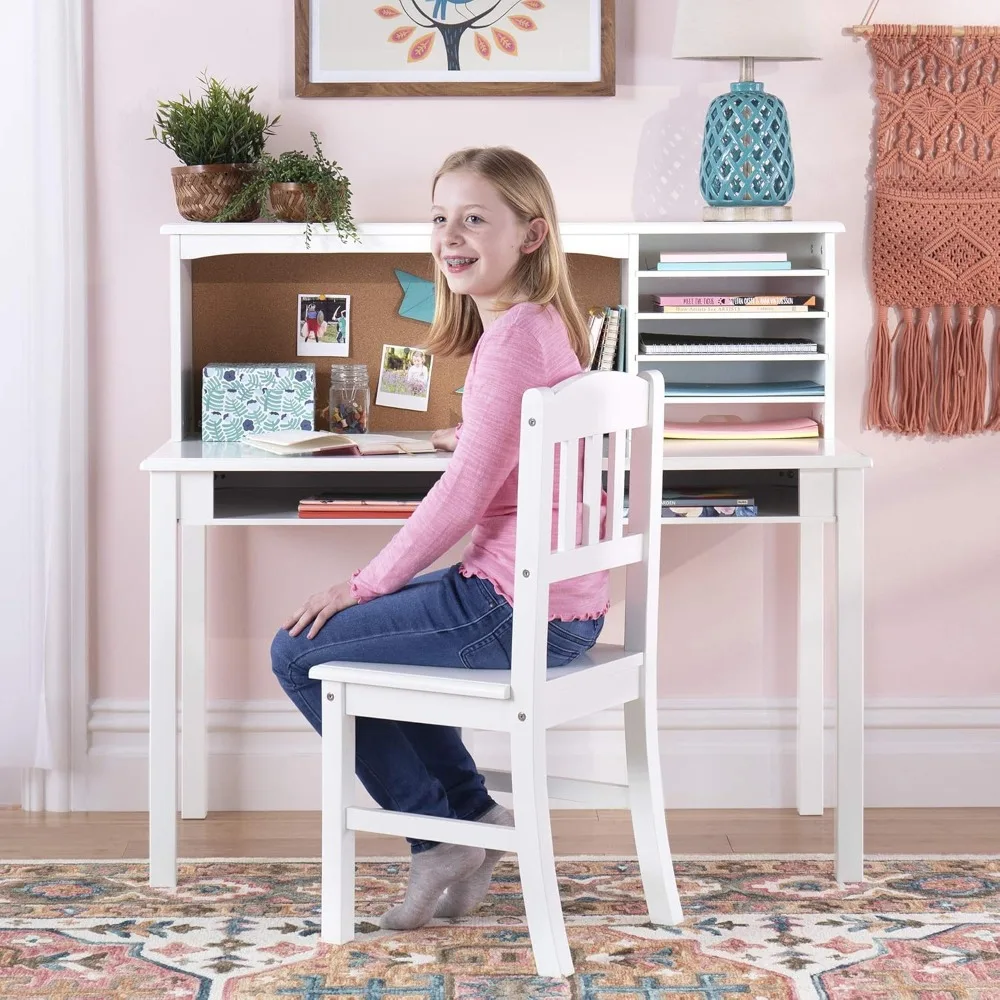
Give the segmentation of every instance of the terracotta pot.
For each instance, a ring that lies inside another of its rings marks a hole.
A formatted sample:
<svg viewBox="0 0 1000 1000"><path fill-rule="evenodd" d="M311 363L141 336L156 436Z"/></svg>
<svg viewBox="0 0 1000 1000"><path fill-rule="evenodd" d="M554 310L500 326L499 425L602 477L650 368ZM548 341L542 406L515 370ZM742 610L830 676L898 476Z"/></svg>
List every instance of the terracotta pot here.
<svg viewBox="0 0 1000 1000"><path fill-rule="evenodd" d="M211 221L247 183L252 175L252 166L248 164L210 164L172 167L171 171L178 211L187 220L204 222ZM230 221L239 222L252 221L260 216L260 205L250 205L245 211Z"/></svg>
<svg viewBox="0 0 1000 1000"><path fill-rule="evenodd" d="M297 183L271 183L269 190L269 198L271 210L277 219L284 222L331 221L337 214L335 206L326 201L320 201L312 219L307 218L306 192L315 197L316 185Z"/></svg>

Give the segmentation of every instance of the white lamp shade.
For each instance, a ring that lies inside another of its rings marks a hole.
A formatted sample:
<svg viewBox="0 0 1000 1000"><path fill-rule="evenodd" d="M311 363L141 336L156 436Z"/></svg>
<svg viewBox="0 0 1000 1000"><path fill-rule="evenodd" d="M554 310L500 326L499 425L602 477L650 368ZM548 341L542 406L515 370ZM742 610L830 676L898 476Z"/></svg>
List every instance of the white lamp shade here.
<svg viewBox="0 0 1000 1000"><path fill-rule="evenodd" d="M821 59L818 0L676 0L677 12L672 54L677 59L716 59L737 60L744 57L779 60Z"/></svg>

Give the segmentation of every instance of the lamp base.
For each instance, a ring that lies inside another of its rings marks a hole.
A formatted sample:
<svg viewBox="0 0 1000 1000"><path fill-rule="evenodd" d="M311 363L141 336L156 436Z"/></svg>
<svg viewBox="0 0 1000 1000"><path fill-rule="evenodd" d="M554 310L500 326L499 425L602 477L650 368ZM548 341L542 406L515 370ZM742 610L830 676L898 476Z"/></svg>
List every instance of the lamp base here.
<svg viewBox="0 0 1000 1000"><path fill-rule="evenodd" d="M703 221L710 222L769 222L792 221L792 210L790 205L770 206L710 206L706 205L703 209Z"/></svg>
<svg viewBox="0 0 1000 1000"><path fill-rule="evenodd" d="M766 92L761 82L742 80L731 85L730 92L713 100L706 115L700 171L700 191L705 202L711 206L745 208L783 206L791 200L795 185L794 166L787 112L783 103L775 96Z"/></svg>

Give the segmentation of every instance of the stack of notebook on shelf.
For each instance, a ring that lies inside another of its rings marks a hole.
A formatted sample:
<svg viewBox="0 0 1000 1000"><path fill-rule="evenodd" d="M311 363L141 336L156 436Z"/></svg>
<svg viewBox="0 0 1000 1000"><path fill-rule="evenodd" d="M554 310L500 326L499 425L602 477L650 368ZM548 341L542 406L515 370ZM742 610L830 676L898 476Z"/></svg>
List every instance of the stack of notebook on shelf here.
<svg viewBox="0 0 1000 1000"><path fill-rule="evenodd" d="M665 518L754 517L758 515L758 507L754 495L747 490L737 489L689 487L663 490L661 516ZM628 497L625 496L624 511L628 513Z"/></svg>
<svg viewBox="0 0 1000 1000"><path fill-rule="evenodd" d="M819 438L819 423L815 420L806 416L765 421L712 421L686 422L664 421L664 438L685 440L765 440Z"/></svg>
<svg viewBox="0 0 1000 1000"><path fill-rule="evenodd" d="M655 296L654 300L659 311L667 314L708 313L716 314L723 313L741 314L763 312L783 314L794 313L806 313L820 308L820 299L814 294L792 294L778 295L756 294L752 295L711 295L707 296L677 295Z"/></svg>
<svg viewBox="0 0 1000 1000"><path fill-rule="evenodd" d="M301 499L298 505L298 517L303 518L324 518L378 520L403 519L409 517L419 504L419 499L398 499L348 498L326 494L320 494Z"/></svg>
<svg viewBox="0 0 1000 1000"><path fill-rule="evenodd" d="M650 334L644 332L640 337L640 355L709 354L809 353L818 353L818 346L815 342L801 338L761 338L701 335Z"/></svg>
<svg viewBox="0 0 1000 1000"><path fill-rule="evenodd" d="M738 271L751 270L764 272L790 270L791 266L787 253L755 251L734 252L665 252L660 254L656 269L660 271Z"/></svg>
<svg viewBox="0 0 1000 1000"><path fill-rule="evenodd" d="M752 396L821 396L824 391L823 385L811 380L788 380L790 381L752 382L666 382L665 387L665 396L725 396L729 397Z"/></svg>

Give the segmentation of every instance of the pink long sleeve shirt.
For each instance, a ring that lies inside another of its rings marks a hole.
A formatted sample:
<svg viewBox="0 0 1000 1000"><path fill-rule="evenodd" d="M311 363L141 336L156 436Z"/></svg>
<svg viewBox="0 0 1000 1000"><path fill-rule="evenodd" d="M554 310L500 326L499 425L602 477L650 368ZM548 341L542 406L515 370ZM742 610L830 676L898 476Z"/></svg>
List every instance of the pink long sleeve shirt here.
<svg viewBox="0 0 1000 1000"><path fill-rule="evenodd" d="M581 372L581 365L570 345L565 325L555 308L521 302L505 312L484 330L472 356L462 395L462 421L456 450L443 475L388 544L363 568L352 575L351 592L360 603L396 591L429 566L471 530L471 539L462 556L460 573L487 579L506 600L513 604L521 397L528 388L550 387ZM556 583L550 589L549 619L569 620L601 617L609 606L608 572L600 572Z"/></svg>

